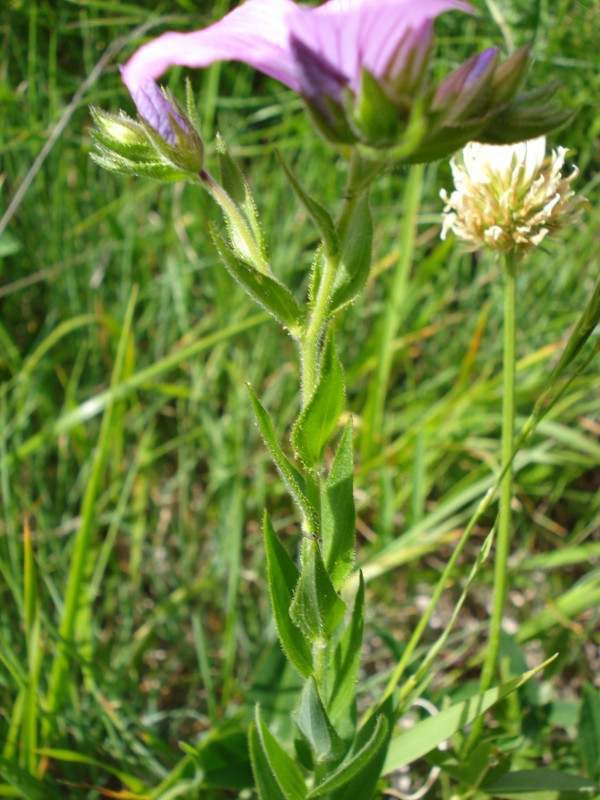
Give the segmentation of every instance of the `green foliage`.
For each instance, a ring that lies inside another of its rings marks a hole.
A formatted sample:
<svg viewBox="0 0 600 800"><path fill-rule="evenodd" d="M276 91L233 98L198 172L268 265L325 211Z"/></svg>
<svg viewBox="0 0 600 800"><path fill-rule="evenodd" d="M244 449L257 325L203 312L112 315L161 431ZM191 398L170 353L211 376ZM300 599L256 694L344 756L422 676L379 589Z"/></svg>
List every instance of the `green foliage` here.
<svg viewBox="0 0 600 800"><path fill-rule="evenodd" d="M590 684L585 684L583 688L583 696L578 729L578 745L582 764L587 775L596 782L600 783L600 691Z"/></svg>
<svg viewBox="0 0 600 800"><path fill-rule="evenodd" d="M310 639L294 621L291 614L291 606L300 575L299 571L278 538L267 515L265 513L264 524L265 546L267 558L267 569L269 589L273 611L281 644L291 664L303 677L309 677L312 672L312 660Z"/></svg>
<svg viewBox="0 0 600 800"><path fill-rule="evenodd" d="M331 636L344 615L346 606L336 592L324 564L318 542L313 539L307 539L303 544L302 569L290 610L290 617L310 641L318 647Z"/></svg>
<svg viewBox="0 0 600 800"><path fill-rule="evenodd" d="M349 424L315 486L308 487L299 462L285 456L279 444L298 415L293 346L222 267L209 239L210 224L222 226L221 214L197 185L158 185L107 174L90 161L89 107L134 110L115 69L142 42L168 28L198 27L197 10L166 1L149 20L147 3L51 4L14 2L0 60L2 195L0 230L0 493L0 707L0 795L36 798L135 794L149 799L194 796L215 800L253 787L246 733L259 696L262 728L250 736L270 799L282 791L266 755L281 751L290 759L297 731L290 718L302 685L281 652L265 587L271 560L279 572L279 607L288 613L300 571L274 534L256 524L266 506L287 544L298 536L294 503L321 544L321 558L336 593L352 596L346 579L354 559L352 485L354 479L361 523L357 559L366 576L363 669L356 684L360 710L380 691L417 624L414 599L429 596L464 527L495 481L500 321L494 264L438 242L441 187L450 187L447 163L425 169L414 249L397 328L385 345L379 323L392 302L406 172L382 176L351 218L335 223L341 261L335 307L350 306L335 335L349 388L348 402L362 444L353 465ZM517 415L522 423L541 398L545 417L516 459L516 528L510 591L521 654L560 652L535 692L515 693L490 709L491 731L472 771L444 760L445 778L429 791L433 800L471 791L496 760L509 772L500 785L507 797L555 797L564 776L583 798L582 774L597 762L585 641L595 632L600 588L597 564L597 364L587 360L594 347L592 315L579 325L580 310L591 303L597 276L599 76L595 63L595 4L498 2L496 6L517 46L534 40L537 85L563 79L563 103L578 115L550 144L568 146L582 172L574 186L591 200L582 223L531 256L519 279ZM323 238L330 222L308 201L292 202L289 178L276 168L274 143L302 181L301 191L335 220L344 166L312 131L295 95L235 63L191 74L206 143L205 164L224 183L242 222L235 257L302 298L318 232ZM463 701L479 662L490 574L483 565L441 654L424 672L423 693L439 706ZM324 654L322 704L340 739L356 732L352 695L362 617L362 590L346 627L340 621ZM415 674L451 619L494 517L491 503L477 521L407 665L406 676ZM59 633L76 541L81 525L90 526L74 640L65 648L67 665L59 711L47 716L51 664L65 644ZM385 726L373 713L332 775L345 780L357 763L362 772L331 791L335 799L376 796L387 739L369 760L358 755ZM498 42L498 29L485 11L477 19L439 18L444 64ZM391 354L382 428L373 432L364 408L383 348ZM305 746L300 763L307 794L327 786ZM300 645L303 678L319 666L296 625L288 631ZM529 768L552 762L553 784L544 791L544 775L524 785ZM270 467L261 432L295 497L291 502ZM257 430L245 392L245 381L260 389ZM134 284L140 290L129 334L123 339L123 324ZM218 126L233 152L225 156L211 132ZM101 416L111 408L109 438L100 435ZM98 453L108 442L104 469L93 478ZM571 350L561 359L565 333L576 326ZM181 73L173 70L165 79L181 95ZM561 701L566 682L583 703ZM456 733L450 751L458 761L462 738ZM559 363L562 368L549 395L547 382ZM120 339L126 343L122 365L116 359Z"/></svg>
<svg viewBox="0 0 600 800"><path fill-rule="evenodd" d="M293 427L291 438L293 447L307 467L312 470L317 469L321 462L324 449L334 431L343 408L344 398L344 381L342 367L336 351L334 336L331 332L324 347L318 380L310 399L303 409Z"/></svg>

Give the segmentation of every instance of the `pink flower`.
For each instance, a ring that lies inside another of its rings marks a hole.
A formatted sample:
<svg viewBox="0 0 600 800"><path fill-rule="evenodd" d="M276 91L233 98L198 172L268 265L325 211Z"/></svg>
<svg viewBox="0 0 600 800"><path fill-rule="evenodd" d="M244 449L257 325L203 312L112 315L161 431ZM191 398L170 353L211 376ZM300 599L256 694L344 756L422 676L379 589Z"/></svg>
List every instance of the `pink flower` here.
<svg viewBox="0 0 600 800"><path fill-rule="evenodd" d="M155 81L171 66L206 67L218 60L241 61L278 80L309 98L318 94L337 98L345 86L357 92L363 67L378 79L392 79L405 65L401 50L409 37L419 35L425 48L429 47L432 20L451 8L470 13L472 6L463 0L332 0L317 8L300 7L290 0L248 0L215 24L191 33L167 33L140 48L122 70L123 79L136 103L147 81Z"/></svg>

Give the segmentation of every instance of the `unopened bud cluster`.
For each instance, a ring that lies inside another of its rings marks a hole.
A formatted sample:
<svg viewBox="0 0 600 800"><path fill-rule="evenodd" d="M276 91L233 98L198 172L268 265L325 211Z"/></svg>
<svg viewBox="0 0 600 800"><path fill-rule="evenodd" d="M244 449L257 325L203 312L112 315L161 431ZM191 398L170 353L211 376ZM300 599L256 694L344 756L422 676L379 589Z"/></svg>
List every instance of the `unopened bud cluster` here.
<svg viewBox="0 0 600 800"><path fill-rule="evenodd" d="M198 176L203 167L204 149L201 138L193 121L195 116L188 87L188 109L186 113L169 92L149 82L136 99L140 118L136 121L123 112L113 114L91 106L91 112L95 125L92 133L97 149L90 156L100 165L114 172L147 177L163 181L176 181Z"/></svg>
<svg viewBox="0 0 600 800"><path fill-rule="evenodd" d="M448 156L472 140L501 144L517 142L543 134L564 124L571 113L549 105L548 101L557 89L556 84L532 92L518 93L529 67L530 55L528 47L522 48L501 63L498 48L491 48L470 58L435 86L431 79L431 58L433 50L433 27L430 20L418 30L409 30L384 74L376 77L364 68L356 92L346 87L337 94L337 103L331 97L314 95L306 99L315 121L325 136L332 141L357 146L365 156L375 159L385 158L406 163L427 162ZM315 56L298 52L298 57L310 58Z"/></svg>
<svg viewBox="0 0 600 800"><path fill-rule="evenodd" d="M445 203L442 239L451 231L475 249L485 247L504 252L518 251L522 252L540 244L547 235L559 229L576 217L581 209L581 200L575 198L571 183L578 174L576 168L566 177L561 174L567 152L565 148L559 147L546 157L546 141L544 136L531 141L510 145L500 146L471 143L464 148L460 157L450 160L455 189L450 195L442 189L441 195Z"/></svg>

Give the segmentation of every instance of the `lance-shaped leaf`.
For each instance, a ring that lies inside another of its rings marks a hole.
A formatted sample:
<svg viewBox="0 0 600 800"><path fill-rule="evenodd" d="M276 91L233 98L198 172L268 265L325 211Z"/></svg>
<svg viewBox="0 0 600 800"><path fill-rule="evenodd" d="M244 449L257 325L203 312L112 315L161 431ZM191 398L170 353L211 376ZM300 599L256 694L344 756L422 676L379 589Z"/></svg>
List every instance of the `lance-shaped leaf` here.
<svg viewBox="0 0 600 800"><path fill-rule="evenodd" d="M346 606L336 592L323 563L318 542L308 538L304 543L305 548L301 575L297 585L290 611L290 617L312 643L322 643L329 638L345 614Z"/></svg>
<svg viewBox="0 0 600 800"><path fill-rule="evenodd" d="M505 798L509 800L582 800L586 797L590 800L600 797L600 786L590 779L576 775L549 769L530 769L505 773L500 779L489 785L482 787L489 796L496 798Z"/></svg>
<svg viewBox="0 0 600 800"><path fill-rule="evenodd" d="M303 188L289 167L278 152L277 154L278 160L286 175L293 189L309 215L319 230L320 234L325 245L326 250L329 255L335 255L339 248L339 242L334 222L327 210L311 197Z"/></svg>
<svg viewBox="0 0 600 800"><path fill-rule="evenodd" d="M427 754L505 697L518 689L553 660L556 655L536 668L499 686L449 707L433 717L428 718L417 724L407 731L393 738L390 743L383 774L386 774L406 765Z"/></svg>
<svg viewBox="0 0 600 800"><path fill-rule="evenodd" d="M301 413L293 428L291 438L294 449L308 468L314 468L320 464L324 448L336 425L344 404L344 383L342 367L337 356L333 334L331 334L325 345L319 379L311 398Z"/></svg>
<svg viewBox="0 0 600 800"><path fill-rule="evenodd" d="M344 750L344 742L340 739L327 715L314 678L310 677L304 686L298 708L293 715L294 720L313 750L317 761L321 762L328 761L341 757Z"/></svg>
<svg viewBox="0 0 600 800"><path fill-rule="evenodd" d="M354 800L358 798L366 800L370 797L369 792L379 776L379 768L388 738L388 723L384 715L380 715L377 719L375 727L369 739L354 755L346 760L332 773L306 796L311 800L337 790L334 796L336 800Z"/></svg>
<svg viewBox="0 0 600 800"><path fill-rule="evenodd" d="M359 587L355 599L353 611L348 625L333 653L329 674L329 685L331 686L328 704L328 712L333 723L337 724L347 712L354 702L356 693L356 683L360 661L360 656L363 634L364 602L364 580L361 572L359 576Z"/></svg>
<svg viewBox="0 0 600 800"><path fill-rule="evenodd" d="M583 697L580 714L578 736L578 747L581 759L587 773L593 780L600 781L600 691L590 684L585 684L583 688Z"/></svg>
<svg viewBox="0 0 600 800"><path fill-rule="evenodd" d="M298 334L302 326L302 309L286 286L273 277L269 275L259 271L236 255L212 225L210 231L213 242L225 267L232 276L245 290L251 297L269 312L294 335Z"/></svg>
<svg viewBox="0 0 600 800"><path fill-rule="evenodd" d="M355 525L356 519L353 492L353 461L352 422L350 419L343 430L330 472L321 489L321 531L324 563L336 590L340 589L353 568L355 552Z"/></svg>
<svg viewBox="0 0 600 800"><path fill-rule="evenodd" d="M261 433L273 460L281 475L292 497L298 505L305 519L316 525L318 521L316 511L308 499L305 490L305 482L303 476L289 460L282 450L277 440L272 422L269 415L255 395L249 385L248 390Z"/></svg>
<svg viewBox="0 0 600 800"><path fill-rule="evenodd" d="M248 735L250 756L257 790L260 800L288 800L288 799L278 783L267 757L263 749L255 723L253 721L250 726Z"/></svg>
<svg viewBox="0 0 600 800"><path fill-rule="evenodd" d="M359 294L367 281L371 266L373 231L373 223L367 196L365 194L357 200L350 216L345 222L344 229L340 231L341 243L341 256L334 287L331 308L333 314L353 301Z"/></svg>
<svg viewBox="0 0 600 800"><path fill-rule="evenodd" d="M263 235L259 220L256 204L248 183L240 168L231 155L221 135L217 133L216 140L216 149L219 162L222 186L238 208L242 211L260 248L266 261L267 255Z"/></svg>
<svg viewBox="0 0 600 800"><path fill-rule="evenodd" d="M278 538L267 514L265 512L264 523L264 531L269 589L275 621L281 644L288 659L294 668L304 677L308 677L312 672L312 657L310 644L302 632L293 622L290 615L290 608L300 572Z"/></svg>
<svg viewBox="0 0 600 800"><path fill-rule="evenodd" d="M269 800L273 797L283 797L287 800L305 800L307 791L306 785L302 774L296 764L284 750L271 733L261 717L258 705L255 712L255 725L252 726L250 734L250 745L253 766L255 770L256 782L261 788L261 796ZM262 793L266 787L274 790L275 794ZM265 774L265 768L270 769L271 776Z"/></svg>

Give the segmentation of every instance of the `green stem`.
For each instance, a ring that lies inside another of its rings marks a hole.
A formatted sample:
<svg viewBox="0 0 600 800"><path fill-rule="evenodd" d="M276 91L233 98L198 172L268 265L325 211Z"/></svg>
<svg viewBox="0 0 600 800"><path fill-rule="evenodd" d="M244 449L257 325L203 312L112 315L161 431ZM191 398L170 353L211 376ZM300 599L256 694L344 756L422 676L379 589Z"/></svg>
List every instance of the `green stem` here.
<svg viewBox="0 0 600 800"><path fill-rule="evenodd" d="M303 408L309 401L318 379L321 355L321 345L326 328L330 318L330 309L332 294L340 259L340 254L324 253L324 265L315 300L305 329L300 339L300 362ZM361 172L361 158L355 153L352 158L343 205L337 227L341 240L351 219L356 203L366 189L362 186L355 188L360 180Z"/></svg>
<svg viewBox="0 0 600 800"><path fill-rule="evenodd" d="M502 447L502 469L505 473L500 488L498 528L496 543L494 582L494 596L488 644L480 680L480 691L484 692L490 688L497 665L507 587L508 563L512 530L512 481L513 473L512 464L514 444L515 410L515 323L517 261L513 254L506 254L504 260L505 289L504 294L504 357L503 380ZM482 717L475 722L468 746L469 750L479 737L483 723Z"/></svg>
<svg viewBox="0 0 600 800"><path fill-rule="evenodd" d="M248 257L255 268L264 274L270 274L270 268L246 221L233 200L225 190L208 172L203 170L198 177L200 181L218 204L227 218L231 221L230 233L232 241Z"/></svg>

